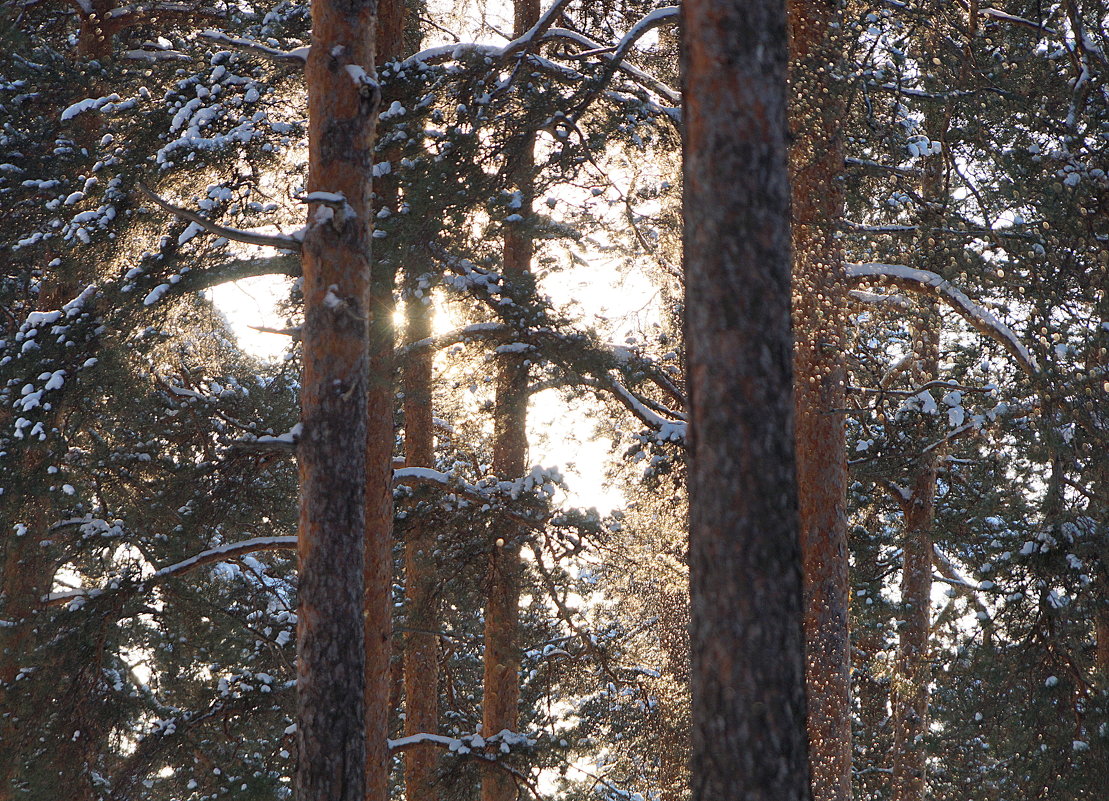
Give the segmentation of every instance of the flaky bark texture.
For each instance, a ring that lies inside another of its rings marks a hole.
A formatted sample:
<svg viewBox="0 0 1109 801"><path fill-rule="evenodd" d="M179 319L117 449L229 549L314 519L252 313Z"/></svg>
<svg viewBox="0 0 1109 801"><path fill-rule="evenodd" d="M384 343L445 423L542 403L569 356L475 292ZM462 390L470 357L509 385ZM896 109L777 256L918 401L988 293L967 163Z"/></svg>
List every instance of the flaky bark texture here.
<svg viewBox="0 0 1109 801"><path fill-rule="evenodd" d="M506 518L497 525L498 537L491 550L487 583L484 638L482 730L487 735L517 728L520 691L519 603L521 574L519 532ZM509 479L519 478L526 470L527 436L528 371L522 354L505 353L498 355L495 398L493 470L498 477ZM503 273L507 282L529 281L533 244L529 230L533 198L534 134L525 132L518 143L511 170L516 188L521 194L520 223L510 223L505 233L503 248ZM482 774L481 801L510 801L516 797L516 784L508 772L488 767ZM539 0L514 0L514 36L520 36L538 20Z"/></svg>
<svg viewBox="0 0 1109 801"><path fill-rule="evenodd" d="M769 0L691 0L683 5L684 165L684 241L692 446L690 493L691 638L693 725L692 788L696 801L803 801L810 798L805 713L800 546L797 527L791 376L789 192L786 155L786 4Z"/></svg>
<svg viewBox="0 0 1109 801"><path fill-rule="evenodd" d="M901 587L902 605L896 670L893 686L893 730L891 800L896 801L923 801L925 795L926 755L924 736L927 729L930 673L930 616L933 551L933 529L937 472L937 450L933 449L919 456L909 494L902 503L904 525L902 582ZM931 303L927 314L914 329L914 362L911 374L914 385L919 386L935 378L938 366L938 311Z"/></svg>
<svg viewBox="0 0 1109 801"><path fill-rule="evenodd" d="M378 95L375 85L363 75L373 75L377 3L372 0L313 0L313 43L305 74L309 93L309 192L340 193L345 200L329 205L310 203L303 255L305 321L303 326L302 434L298 450L301 504L299 523L298 756L295 796L302 801L363 801L368 787L385 801L387 714L364 714L367 677L388 676L388 604L384 609L367 609L367 642L362 621L366 577L380 582L381 562L389 566L388 528L391 521L391 435L386 444L367 448L367 433L392 429L391 403L381 408L382 385L390 383L387 374L370 375L372 347L377 370L383 345L378 337L389 321L382 321L372 305L370 245L372 240L371 176ZM376 594L388 594L389 567L384 567L385 587ZM387 695L370 695L383 705Z"/></svg>
<svg viewBox="0 0 1109 801"><path fill-rule="evenodd" d="M813 800L818 801L849 801L851 794L850 655L848 624L848 556L845 512L847 473L843 411L845 404L844 332L846 307L846 280L844 260L835 232L843 214L844 199L840 177L844 162L842 130L846 107L835 76L839 55L840 12L837 0L792 0L789 4L790 67L790 162L792 197L794 372L795 427L800 536L803 564L809 752Z"/></svg>

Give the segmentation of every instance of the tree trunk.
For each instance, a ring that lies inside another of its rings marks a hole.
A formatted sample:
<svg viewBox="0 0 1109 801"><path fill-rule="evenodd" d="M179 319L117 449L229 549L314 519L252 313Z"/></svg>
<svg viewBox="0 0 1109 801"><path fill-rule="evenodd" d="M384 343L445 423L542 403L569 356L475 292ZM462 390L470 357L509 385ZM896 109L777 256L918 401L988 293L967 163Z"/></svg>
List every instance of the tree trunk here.
<svg viewBox="0 0 1109 801"><path fill-rule="evenodd" d="M389 796L389 780L392 757L388 745L391 715L396 707L393 691L394 682L391 666L392 644L393 527L392 462L395 438L394 401L394 293L396 265L382 258L371 262L369 281L367 425L365 443L366 458L364 556L364 592L366 771L365 801L385 801ZM402 55L405 12L404 0L381 0L372 4L376 12L375 27L369 34L371 46L364 64L380 65ZM371 208L371 215L384 203L395 207L396 186L390 182L381 189ZM369 188L374 158L371 139L359 181ZM371 132L376 126L376 105L371 123ZM373 92L375 103L380 103L380 94Z"/></svg>
<svg viewBox="0 0 1109 801"><path fill-rule="evenodd" d="M794 462L791 365L789 192L786 147L786 4L769 0L691 0L683 6L684 164L684 241L692 455L690 477L691 634L693 718L692 790L696 801L804 801L810 797L806 741L801 569Z"/></svg>
<svg viewBox="0 0 1109 801"><path fill-rule="evenodd" d="M520 651L518 639L521 563L517 528L504 519L496 526L497 538L491 549L487 585L484 639L482 731L487 737L505 730L515 730L518 722ZM526 468L527 438L528 369L522 354L507 353L498 355L495 396L493 471L498 477L512 479L522 476ZM513 283L529 280L533 243L529 230L533 198L534 134L526 131L521 137L517 151L509 156L516 161L510 167L516 190L521 194L521 222L508 224L503 243L503 272L506 282ZM515 781L506 771L488 768L482 774L481 801L510 801L516 797ZM533 26L539 16L539 0L514 0L514 36L520 36Z"/></svg>
<svg viewBox="0 0 1109 801"><path fill-rule="evenodd" d="M388 596L390 573L392 402L380 404L392 377L382 371L383 333L392 322L379 312L380 288L371 272L372 213L371 188L374 137L379 95L373 82L377 3L372 0L313 0L313 42L306 70L309 99L309 192L336 193L310 203L303 256L305 319L303 328L302 433L298 449L301 500L299 530L298 706L296 796L303 801L363 801L369 787L375 801L387 798L387 715L374 707L364 713L367 679L371 698L383 705L387 697L389 604L370 604L363 621L364 588L375 601ZM368 439L389 431L386 442Z"/></svg>
<svg viewBox="0 0 1109 801"><path fill-rule="evenodd" d="M689 644L688 595L684 588L665 586L659 590L660 606L658 611L664 682L658 691L659 783L658 795L659 801L685 801L689 795L689 714L687 690L689 683Z"/></svg>
<svg viewBox="0 0 1109 801"><path fill-rule="evenodd" d="M793 0L789 7L792 217L795 429L800 532L803 566L809 754L814 801L849 801L851 794L850 652L848 625L848 556L845 513L847 478L844 423L841 410L845 408L844 334L846 307L845 263L836 233L845 203L840 179L844 162L842 129L846 107L838 84L840 13L836 0Z"/></svg>
<svg viewBox="0 0 1109 801"><path fill-rule="evenodd" d="M407 631L404 638L405 735L438 732L438 647L439 611L434 559L435 530L428 522L417 519L405 536L405 579ZM404 367L404 413L406 465L412 467L434 467L432 384L432 349L412 351ZM408 801L432 801L436 750L429 746L405 752L405 796ZM406 338L409 344L428 337L432 334L430 296L416 297L420 269L410 265L406 304Z"/></svg>
<svg viewBox="0 0 1109 801"><path fill-rule="evenodd" d="M872 512L857 531L851 544L855 569L854 587L865 588L865 596L856 596L852 601L857 605L853 618L855 625L851 632L855 671L853 679L853 694L858 699L859 720L859 737L854 741L855 753L853 770L858 771L858 797L862 800L888 798L889 775L886 771L890 741L889 694L889 673L879 661L879 656L885 649L886 632L890 629L888 606L881 594L884 578L884 568L880 566L880 549L876 532L880 526L877 515Z"/></svg>
<svg viewBox="0 0 1109 801"><path fill-rule="evenodd" d="M497 529L498 539L490 551L485 624L484 695L481 708L481 731L488 736L504 730L516 731L520 698L520 559L519 530L506 521ZM527 468L528 448L528 371L522 354L504 353L497 357L497 393L494 412L494 452L492 456L492 470L500 478L519 478ZM511 168L512 180L521 196L521 223L508 223L503 248L503 272L506 282L517 283L530 280L532 245L531 235L525 226L531 225L532 175L535 170L535 133L526 132L521 135ZM516 797L516 783L506 771L487 769L481 776L481 801L509 801ZM515 0L515 19L512 36L521 37L539 18L539 0Z"/></svg>
<svg viewBox="0 0 1109 801"><path fill-rule="evenodd" d="M933 549L932 529L934 520L937 473L937 448L920 455L908 497L902 504L904 524L901 605L898 654L893 686L892 801L923 801L925 794L926 752L924 738L927 728L930 669L929 647ZM938 313L934 304L929 304L927 312L916 326L913 341L915 356L911 374L913 385L918 386L936 378L938 365Z"/></svg>

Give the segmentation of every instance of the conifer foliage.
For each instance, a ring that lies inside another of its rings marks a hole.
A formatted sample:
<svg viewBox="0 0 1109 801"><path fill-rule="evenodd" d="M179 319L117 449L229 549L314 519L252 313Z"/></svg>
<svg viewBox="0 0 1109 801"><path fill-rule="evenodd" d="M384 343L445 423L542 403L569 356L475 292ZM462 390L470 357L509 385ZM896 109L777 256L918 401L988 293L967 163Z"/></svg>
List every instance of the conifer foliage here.
<svg viewBox="0 0 1109 801"><path fill-rule="evenodd" d="M309 798L676 801L738 789L823 801L1101 799L1109 772L1109 478L1105 407L1109 388L1107 11L1101 2L775 2L306 0L27 0L0 7L0 799L90 801ZM743 513L762 524L710 523Z"/></svg>

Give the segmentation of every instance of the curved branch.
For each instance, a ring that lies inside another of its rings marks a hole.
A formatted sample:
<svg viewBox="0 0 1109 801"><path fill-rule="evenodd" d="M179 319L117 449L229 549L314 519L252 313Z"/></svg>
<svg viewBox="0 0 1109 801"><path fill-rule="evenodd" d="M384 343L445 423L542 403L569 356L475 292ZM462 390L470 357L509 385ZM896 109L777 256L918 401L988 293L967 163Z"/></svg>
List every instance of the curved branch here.
<svg viewBox="0 0 1109 801"><path fill-rule="evenodd" d="M920 293L932 295L943 301L981 333L1000 344L1015 360L1024 372L1031 375L1039 370L1035 359L1010 327L990 312L970 299L967 295L936 273L900 265L873 263L846 265L848 278L863 283L878 281Z"/></svg>

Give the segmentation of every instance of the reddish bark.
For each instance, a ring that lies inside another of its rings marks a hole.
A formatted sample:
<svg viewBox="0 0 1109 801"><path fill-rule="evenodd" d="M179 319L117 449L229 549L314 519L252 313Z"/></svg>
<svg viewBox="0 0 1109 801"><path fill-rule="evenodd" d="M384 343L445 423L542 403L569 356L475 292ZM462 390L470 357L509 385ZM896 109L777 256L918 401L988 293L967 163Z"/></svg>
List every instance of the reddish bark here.
<svg viewBox="0 0 1109 801"><path fill-rule="evenodd" d="M418 520L407 532L405 544L406 633L404 639L405 734L438 733L438 643L439 613L434 558L435 530L429 523ZM405 465L434 467L433 409L432 404L432 349L413 350L404 366ZM437 754L433 747L413 748L405 754L405 796L408 801L431 801ZM431 336L431 305L414 294L420 269L413 267L408 283L406 340L411 343Z"/></svg>
<svg viewBox="0 0 1109 801"><path fill-rule="evenodd" d="M309 96L309 192L340 193L345 200L330 206L312 202L309 209L303 256L305 319L303 328L302 435L298 449L301 501L299 533L298 711L296 796L314 801L384 801L387 797L388 648L390 631L392 398L390 392L391 320L382 313L379 275L371 275L372 210L370 189L379 94L367 75L373 75L377 3L372 0L313 0L313 44L305 72ZM366 696L378 703L365 706Z"/></svg>
<svg viewBox="0 0 1109 801"><path fill-rule="evenodd" d="M786 4L769 0L689 0L683 5L684 241L692 457L690 467L691 669L693 728L692 785L694 800L804 801L810 797L806 738L800 541L797 527L791 375L789 193L787 161Z"/></svg>
<svg viewBox="0 0 1109 801"><path fill-rule="evenodd" d="M517 527L505 518L498 527L498 538L491 550L488 572L484 638L482 730L486 735L516 729L518 720L520 653L518 638L521 563ZM528 394L528 371L522 354L505 353L498 355L495 398L493 471L501 478L517 478L525 472L528 446L526 430ZM534 134L526 133L510 170L523 200L519 212L525 221L508 225L503 244L503 273L507 282L528 281L533 251L532 237L522 226L528 225L532 204L532 180L534 169ZM516 784L508 772L489 768L482 773L481 801L510 801L516 797ZM521 36L539 19L539 0L514 0L514 36Z"/></svg>
<svg viewBox="0 0 1109 801"><path fill-rule="evenodd" d="M689 761L690 735L688 723L689 711L686 691L689 685L689 597L683 587L667 587L659 591L658 623L663 661L663 677L666 683L658 690L659 801L685 801L689 794Z"/></svg>
<svg viewBox="0 0 1109 801"><path fill-rule="evenodd" d="M839 4L831 0L794 0L789 5L791 103L790 107L793 271L794 380L795 426L800 535L803 559L809 751L813 798L817 801L848 801L851 794L850 658L848 623L848 556L845 513L847 478L844 422L840 410L845 408L844 332L846 309L846 278L843 254L835 233L843 214L844 200L840 178L844 162L842 128L846 107L835 77L839 56L837 33L840 29Z"/></svg>

